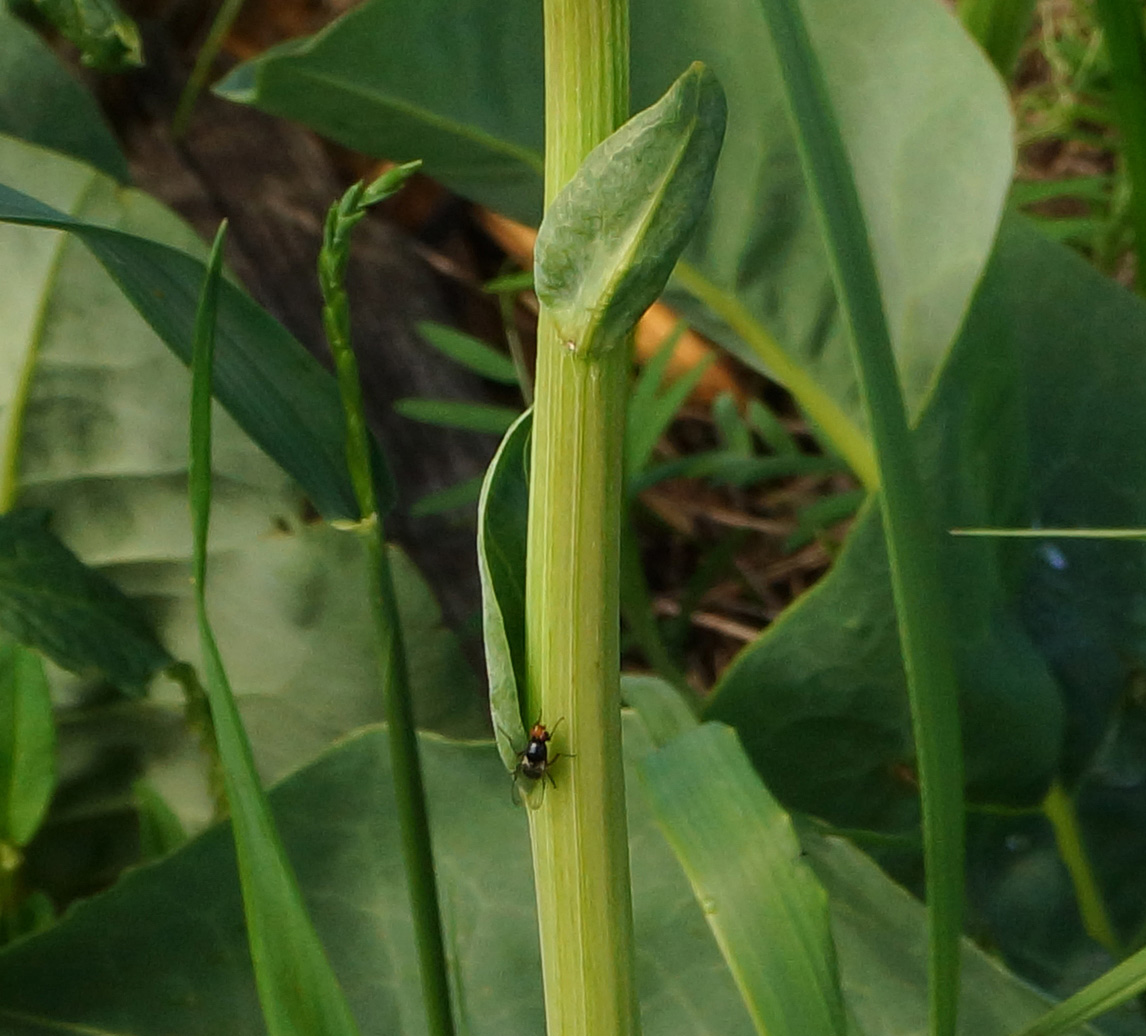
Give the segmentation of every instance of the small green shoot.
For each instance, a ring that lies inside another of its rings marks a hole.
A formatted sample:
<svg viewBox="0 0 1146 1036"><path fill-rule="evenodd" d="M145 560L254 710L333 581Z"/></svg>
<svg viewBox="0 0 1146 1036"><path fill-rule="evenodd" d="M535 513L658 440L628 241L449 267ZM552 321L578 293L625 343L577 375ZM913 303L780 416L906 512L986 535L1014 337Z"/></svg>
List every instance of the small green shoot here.
<svg viewBox="0 0 1146 1036"><path fill-rule="evenodd" d="M251 955L260 1001L269 1036L358 1036L358 1029L322 945L308 917L296 879L276 829L207 614L206 597L207 541L211 502L211 384L215 322L221 274L224 225L216 236L197 308L192 359L191 450L189 478L194 550L194 590L207 692L214 721L236 849Z"/></svg>
<svg viewBox="0 0 1146 1036"><path fill-rule="evenodd" d="M416 162L392 168L371 184L357 183L328 211L318 263L318 277L323 299L323 323L334 360L345 420L345 454L361 517L355 528L365 544L370 581L370 600L374 619L405 872L415 932L427 1029L432 1036L452 1036L454 1030L449 979L424 787L410 692L410 681L395 588L376 497L371 439L366 423L357 364L351 341L350 306L345 284L352 231L371 206L396 193L421 164Z"/></svg>

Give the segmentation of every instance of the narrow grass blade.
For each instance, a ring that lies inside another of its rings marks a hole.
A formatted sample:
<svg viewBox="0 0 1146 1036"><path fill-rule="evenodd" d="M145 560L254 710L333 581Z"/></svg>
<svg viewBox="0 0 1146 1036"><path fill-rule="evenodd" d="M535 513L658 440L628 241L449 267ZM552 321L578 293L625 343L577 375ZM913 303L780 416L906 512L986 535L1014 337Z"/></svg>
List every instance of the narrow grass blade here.
<svg viewBox="0 0 1146 1036"><path fill-rule="evenodd" d="M449 358L486 378L504 384L517 385L517 372L512 359L478 339L449 327L431 322L420 322L417 326L417 331L430 345Z"/></svg>
<svg viewBox="0 0 1146 1036"><path fill-rule="evenodd" d="M216 310L220 291L223 228L214 243L196 314L193 356L190 487L194 544L194 585L207 694L214 722L236 849L250 949L260 999L269 1036L358 1036L358 1030L324 950L307 915L299 887L277 833L207 615L205 595L208 526L211 500L211 374Z"/></svg>
<svg viewBox="0 0 1146 1036"><path fill-rule="evenodd" d="M483 481L483 476L477 476L422 497L412 505L410 512L413 517L421 517L438 514L470 507L478 502Z"/></svg>
<svg viewBox="0 0 1146 1036"><path fill-rule="evenodd" d="M772 451L779 455L794 455L800 452L798 444L771 409L753 398L748 404L746 418L748 422L767 444Z"/></svg>
<svg viewBox="0 0 1146 1036"><path fill-rule="evenodd" d="M211 67L243 5L244 0L224 0L217 12L206 37L197 54L191 74L179 99L172 125L173 132L176 137L182 136L188 126L196 102L207 82Z"/></svg>
<svg viewBox="0 0 1146 1036"><path fill-rule="evenodd" d="M745 459L751 458L756 455L750 431L740 414L735 401L730 393L725 392L718 396L712 407L712 416L724 444L725 452L730 455Z"/></svg>
<svg viewBox="0 0 1146 1036"><path fill-rule="evenodd" d="M709 722L679 737L640 762L640 773L656 818L686 872L757 1029L764 1036L844 1036L847 1028L825 893L803 856L790 819L758 778L731 728Z"/></svg>
<svg viewBox="0 0 1146 1036"><path fill-rule="evenodd" d="M320 513L327 519L356 519L359 513L345 463L342 410L334 378L278 323L235 285L223 280L219 286L216 332L218 359L213 385L216 397L254 441L302 486ZM178 250L130 234L78 220L0 184L0 221L70 231L80 238L159 337L188 366L199 290L205 274L202 262ZM392 479L379 451L374 450L375 487L381 511L389 510L396 498Z"/></svg>
<svg viewBox="0 0 1146 1036"><path fill-rule="evenodd" d="M1140 293L1146 283L1146 34L1144 30L1142 4L1136 0L1096 0L1094 8L1103 31L1103 37L1110 61L1113 99L1121 140L1122 161L1131 186L1131 213L1134 230L1134 247L1137 260L1135 282Z"/></svg>
<svg viewBox="0 0 1146 1036"><path fill-rule="evenodd" d="M881 500L902 653L909 692L923 812L929 935L930 1032L935 1036L954 1036L958 1003L964 859L962 752L952 647L938 555L940 540L927 511L912 445L875 264L856 185L821 70L798 4L789 0L760 0L772 39L808 185L820 221L843 318L847 326L882 485Z"/></svg>
<svg viewBox="0 0 1146 1036"><path fill-rule="evenodd" d="M1034 1024L1020 1032L1017 1036L1057 1036L1074 1031L1086 1022L1117 1007L1146 990L1146 949L1142 949L1075 994L1058 1004Z"/></svg>
<svg viewBox="0 0 1146 1036"><path fill-rule="evenodd" d="M949 530L952 536L1048 539L1061 538L1076 539L1146 540L1146 529L1120 528L1097 528L1089 529L1053 528L957 528Z"/></svg>
<svg viewBox="0 0 1146 1036"><path fill-rule="evenodd" d="M488 434L503 435L520 416L520 411L514 408L475 403L415 398L398 399L394 404L395 411L408 419L436 426Z"/></svg>
<svg viewBox="0 0 1146 1036"><path fill-rule="evenodd" d="M1003 78L1009 81L1022 45L1030 28L1037 0L959 0L957 11L967 30L981 46Z"/></svg>

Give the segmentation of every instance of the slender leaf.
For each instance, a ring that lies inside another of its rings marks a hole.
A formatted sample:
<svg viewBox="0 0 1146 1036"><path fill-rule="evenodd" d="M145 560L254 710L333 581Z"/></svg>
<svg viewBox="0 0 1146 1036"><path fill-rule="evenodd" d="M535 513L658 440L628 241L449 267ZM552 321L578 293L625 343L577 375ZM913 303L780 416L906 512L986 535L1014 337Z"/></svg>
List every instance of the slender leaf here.
<svg viewBox="0 0 1146 1036"><path fill-rule="evenodd" d="M77 82L47 45L30 29L20 22L4 3L0 3L0 132L64 153L91 164L120 183L126 183L129 178L126 160L94 97Z"/></svg>
<svg viewBox="0 0 1146 1036"><path fill-rule="evenodd" d="M557 332L568 348L587 357L618 346L662 291L708 200L726 124L726 100L715 76L701 63L693 63L657 104L636 115L592 150L546 211L535 245L534 289L555 323Z"/></svg>
<svg viewBox="0 0 1146 1036"><path fill-rule="evenodd" d="M477 476L424 496L414 503L410 512L413 516L420 517L437 514L469 507L476 504L479 500L484 477Z"/></svg>
<svg viewBox="0 0 1146 1036"><path fill-rule="evenodd" d="M1096 0L1095 10L1109 57L1113 94L1112 99L1121 139L1121 157L1131 188L1130 205L1134 232L1136 258L1136 284L1141 292L1146 286L1146 32L1141 5L1133 0Z"/></svg>
<svg viewBox="0 0 1146 1036"><path fill-rule="evenodd" d="M964 865L962 756L953 653L943 579L939 566L939 542L924 497L908 428L908 421L876 266L855 181L817 57L798 7L782 0L760 0L772 34L802 161L821 223L843 316L852 342L853 356L881 476L881 503L897 619L907 677L922 801L929 926L930 1031L936 1036L949 1036L955 1032L959 982L958 942L962 928Z"/></svg>
<svg viewBox="0 0 1146 1036"><path fill-rule="evenodd" d="M724 444L725 451L728 455L743 459L750 459L756 455L750 431L741 416L735 400L730 393L724 392L713 403L712 412L713 418Z"/></svg>
<svg viewBox="0 0 1146 1036"><path fill-rule="evenodd" d="M829 921L827 897L802 855L789 818L760 782L731 728L709 723L679 737L642 761L640 771L657 820L686 872L759 1033L774 1036L844 1036L847 1027Z"/></svg>
<svg viewBox="0 0 1146 1036"><path fill-rule="evenodd" d="M140 694L154 675L174 661L155 635L143 610L105 576L86 566L49 530L47 513L37 510L23 510L0 516L0 627L22 644L37 648L63 668L82 675L102 677L130 694Z"/></svg>
<svg viewBox="0 0 1146 1036"><path fill-rule="evenodd" d="M488 434L503 435L520 416L520 410L496 405L416 398L398 399L394 404L395 411L408 419L432 425Z"/></svg>
<svg viewBox="0 0 1146 1036"><path fill-rule="evenodd" d="M417 325L418 332L430 345L449 358L486 378L504 384L517 385L517 374L512 359L481 341L447 326L430 322L422 322Z"/></svg>
<svg viewBox="0 0 1146 1036"><path fill-rule="evenodd" d="M134 789L139 818L140 854L143 861L148 862L166 857L187 842L188 835L176 813L151 783L145 780L135 782Z"/></svg>
<svg viewBox="0 0 1146 1036"><path fill-rule="evenodd" d="M641 371L630 397L626 415L625 470L630 478L638 475L649 461L656 444L715 358L711 355L671 383L661 395L657 394L667 366L686 325L681 321Z"/></svg>
<svg viewBox="0 0 1146 1036"><path fill-rule="evenodd" d="M514 770L527 737L522 712L526 686L525 648L526 528L528 505L528 464L533 412L527 411L521 415L504 438L486 474L478 509L478 560L482 586L484 642L490 693L490 702L498 751L507 769Z"/></svg>
<svg viewBox="0 0 1146 1036"><path fill-rule="evenodd" d="M1040 1019L1020 1032L1017 1036L1052 1036L1075 1031L1086 1022L1115 1008L1146 990L1146 949L1142 949L1122 962L1075 994L1051 1009Z"/></svg>
<svg viewBox="0 0 1146 1036"><path fill-rule="evenodd" d="M358 1029L324 950L306 912L300 889L273 821L207 615L205 592L208 528L211 499L211 380L216 312L221 284L223 227L215 241L196 313L192 373L190 492L195 545L194 578L206 687L215 727L236 848L249 943L263 1013L270 1036L357 1036Z"/></svg>
<svg viewBox="0 0 1146 1036"><path fill-rule="evenodd" d="M46 812L56 781L55 749L56 741L49 686L40 656L34 651L4 637L0 645L0 842L9 846L24 846L31 840Z"/></svg>
<svg viewBox="0 0 1146 1036"><path fill-rule="evenodd" d="M748 404L746 416L749 423L774 453L781 455L794 455L800 452L799 447L789 431L772 411L756 399L751 399Z"/></svg>
<svg viewBox="0 0 1146 1036"><path fill-rule="evenodd" d="M345 469L341 406L334 381L288 332L240 290L225 280L220 286L218 375L214 383L216 395L244 430L303 487L326 518L355 518L357 513L353 491ZM203 276L203 264L189 255L153 241L71 217L0 184L0 221L71 231L83 241L155 332L185 363L189 363L197 287ZM377 454L375 467L380 508L392 506L395 492L388 471Z"/></svg>

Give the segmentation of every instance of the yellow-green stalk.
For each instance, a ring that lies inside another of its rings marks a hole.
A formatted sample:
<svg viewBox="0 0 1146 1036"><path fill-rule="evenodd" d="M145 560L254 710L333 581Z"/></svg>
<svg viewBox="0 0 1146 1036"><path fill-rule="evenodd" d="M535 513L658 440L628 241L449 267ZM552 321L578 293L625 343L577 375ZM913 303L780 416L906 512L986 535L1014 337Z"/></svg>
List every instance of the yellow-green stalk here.
<svg viewBox="0 0 1146 1036"><path fill-rule="evenodd" d="M592 356L566 349L543 307L540 315L531 472L527 588L527 654L529 722L539 717L555 733L550 755L564 754L551 768L554 782L530 817L549 1036L626 1036L639 1031L632 963L632 925L621 745L619 681L619 558L624 416L629 361L627 348L614 348ZM628 114L628 0L545 0L546 94L546 203L550 203L592 148L619 126Z"/></svg>

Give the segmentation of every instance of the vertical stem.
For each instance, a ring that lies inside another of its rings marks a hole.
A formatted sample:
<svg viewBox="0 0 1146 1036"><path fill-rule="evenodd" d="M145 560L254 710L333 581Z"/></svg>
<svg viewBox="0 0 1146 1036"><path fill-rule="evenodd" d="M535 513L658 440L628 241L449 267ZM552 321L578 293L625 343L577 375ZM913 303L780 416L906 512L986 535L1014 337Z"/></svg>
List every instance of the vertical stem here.
<svg viewBox="0 0 1146 1036"><path fill-rule="evenodd" d="M638 1030L632 963L632 927L621 745L619 681L619 579L622 458L628 353L620 347L588 360L565 349L544 308L540 314L528 541L527 612L528 722L540 717L556 733L551 752L572 757L555 760L553 786L530 815L548 1029L551 1036L626 1036ZM545 0L546 92L546 198L549 203L592 148L626 118L628 105L628 0Z"/></svg>

